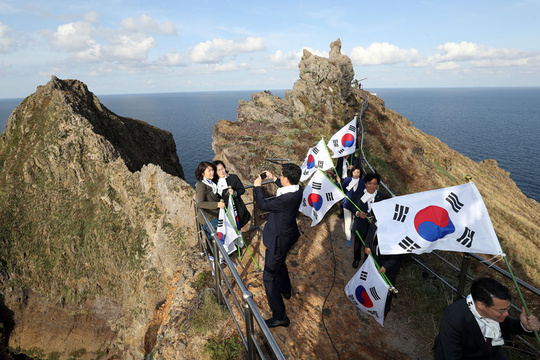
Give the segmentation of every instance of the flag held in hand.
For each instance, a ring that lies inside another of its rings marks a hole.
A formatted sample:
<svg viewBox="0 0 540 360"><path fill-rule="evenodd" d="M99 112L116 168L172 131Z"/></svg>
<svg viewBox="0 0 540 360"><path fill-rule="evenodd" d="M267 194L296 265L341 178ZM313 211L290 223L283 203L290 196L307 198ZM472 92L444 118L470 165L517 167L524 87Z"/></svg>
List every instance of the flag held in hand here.
<svg viewBox="0 0 540 360"><path fill-rule="evenodd" d="M352 154L356 151L357 133L356 115L353 120L334 134L327 144L328 149L332 150L333 154L332 158L337 158Z"/></svg>
<svg viewBox="0 0 540 360"><path fill-rule="evenodd" d="M334 204L342 199L344 195L335 184L326 177L323 172L319 170L314 175L304 190L302 202L300 206L299 211L310 217L312 220L312 227L319 223L327 212Z"/></svg>
<svg viewBox="0 0 540 360"><path fill-rule="evenodd" d="M301 167L302 173L300 181L304 181L308 179L317 169L323 170L327 170L333 168L333 163L325 144L322 138L317 145L312 148L310 148L304 161Z"/></svg>
<svg viewBox="0 0 540 360"><path fill-rule="evenodd" d="M377 219L378 229L379 249L382 254L392 254L413 253L417 254L440 250L498 255L503 253L481 195L472 181L466 184L440 189L400 196L374 203L372 208Z"/></svg>
<svg viewBox="0 0 540 360"><path fill-rule="evenodd" d="M362 311L370 315L383 327L384 311L389 288L376 267L372 256L369 256L357 272L348 283L345 288L345 292L350 301L358 307Z"/></svg>

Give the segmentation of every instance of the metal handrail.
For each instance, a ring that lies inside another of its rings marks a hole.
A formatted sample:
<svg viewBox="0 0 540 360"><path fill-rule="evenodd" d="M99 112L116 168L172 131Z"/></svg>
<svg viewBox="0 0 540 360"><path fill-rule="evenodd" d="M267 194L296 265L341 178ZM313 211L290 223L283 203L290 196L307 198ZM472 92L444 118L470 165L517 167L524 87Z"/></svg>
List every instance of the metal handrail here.
<svg viewBox="0 0 540 360"><path fill-rule="evenodd" d="M255 337L254 324L256 322L260 329L275 358L279 360L286 360L280 348L265 322L253 298L253 294L248 291L241 278L218 237L215 229L206 216L203 211L199 210L203 217L211 235L212 239L212 246L214 255L213 270L215 280L214 284L219 303L226 304L247 350L249 360L255 359L255 350L263 360L265 357L262 350ZM242 295L243 309L233 291L231 283L228 280L224 271L219 264L221 255L222 256ZM244 335L238 320L235 316L231 305L226 296L221 279L223 279L226 286L242 316L245 323L245 327L246 335ZM201 247L206 255L206 249L203 241L207 241L206 236L200 236L202 232L198 231ZM270 181L265 183L271 183Z"/></svg>
<svg viewBox="0 0 540 360"><path fill-rule="evenodd" d="M421 266L460 296L463 296L463 291L466 279L472 280L473 278L467 274L468 264L468 259L471 258L475 259L489 268L494 270L507 278L511 280L512 278L510 273L478 255L473 253L466 253L460 268L452 264L435 252L424 255L428 255L431 254L444 262L450 267L459 272L459 283L457 288L452 285L434 270L421 261L418 256L412 256L412 259ZM364 162L369 167L372 172L376 172L369 163L363 151L363 143L364 131L362 119L365 112L368 106L364 108L364 104L368 103L369 98L365 93L364 102L361 109L361 115L359 120L361 131L360 151ZM540 296L540 291L531 285L520 279L514 276L518 284L528 290L536 296ZM540 350L536 349L533 345L520 336L517 337L520 339L538 354L540 354ZM380 183L391 196L394 197L396 196L382 181ZM514 305L511 306L520 311L518 307Z"/></svg>

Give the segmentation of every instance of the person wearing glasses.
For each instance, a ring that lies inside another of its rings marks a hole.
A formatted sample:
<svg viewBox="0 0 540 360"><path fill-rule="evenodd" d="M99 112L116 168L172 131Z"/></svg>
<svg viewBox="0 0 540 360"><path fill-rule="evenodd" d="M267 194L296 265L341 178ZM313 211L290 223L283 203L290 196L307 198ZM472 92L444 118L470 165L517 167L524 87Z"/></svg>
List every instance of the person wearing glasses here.
<svg viewBox="0 0 540 360"><path fill-rule="evenodd" d="M462 359L507 359L501 349L510 334L532 334L533 330L540 330L539 320L532 314L527 316L523 307L519 319L509 317L508 311L511 305L511 296L509 289L494 279L483 277L474 280L471 286L471 293L466 297L451 304L445 311L440 324L440 330L435 340L434 349L434 356L435 360Z"/></svg>
<svg viewBox="0 0 540 360"><path fill-rule="evenodd" d="M273 316L265 321L269 328L280 326L288 327L290 323L283 299L290 299L292 292L292 288L286 263L287 253L297 241L300 235L296 220L297 213L303 197L303 188L298 184L301 176L301 168L295 164L287 163L282 165L281 174L279 178L267 171L254 180L254 193L257 205L263 211L269 211L268 219L263 231L263 242L266 248L263 281L269 305ZM265 199L261 185L264 177L273 181L279 187L275 198Z"/></svg>

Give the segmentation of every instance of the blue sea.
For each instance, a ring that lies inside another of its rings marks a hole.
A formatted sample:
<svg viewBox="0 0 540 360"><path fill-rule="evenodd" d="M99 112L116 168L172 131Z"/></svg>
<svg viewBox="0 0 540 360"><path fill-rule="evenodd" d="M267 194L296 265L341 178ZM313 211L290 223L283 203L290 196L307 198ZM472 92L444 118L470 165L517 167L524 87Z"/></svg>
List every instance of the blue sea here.
<svg viewBox="0 0 540 360"><path fill-rule="evenodd" d="M537 164L540 157L538 142L540 135L540 115L535 106L540 103L540 88L463 88L399 89L367 89L385 101L386 106L406 117L419 129L440 139L452 148L476 161L487 159L496 159L500 167L510 172L510 176L527 196L540 201L540 168ZM194 171L200 161L213 159L211 126L221 119L236 121L238 100L250 100L253 91L170 93L130 95L98 95L101 102L116 114L142 120L172 133L176 142L178 154L187 182L195 185ZM0 99L0 127L3 131L7 118L23 99ZM284 96L284 90L271 91L276 96Z"/></svg>

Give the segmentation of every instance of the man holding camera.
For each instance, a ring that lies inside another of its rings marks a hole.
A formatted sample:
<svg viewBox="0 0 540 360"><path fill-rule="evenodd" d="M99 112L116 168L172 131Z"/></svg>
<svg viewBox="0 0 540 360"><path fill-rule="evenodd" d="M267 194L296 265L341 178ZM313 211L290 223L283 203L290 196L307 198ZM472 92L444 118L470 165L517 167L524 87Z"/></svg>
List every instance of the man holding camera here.
<svg viewBox="0 0 540 360"><path fill-rule="evenodd" d="M254 192L256 201L259 208L270 213L263 232L263 242L266 248L265 257L265 265L263 275L263 280L268 301L273 316L265 321L268 327L289 326L290 321L287 316L283 297L288 300L293 292L286 263L286 255L298 239L300 235L296 221L296 216L303 197L303 188L298 185L301 175L300 167L291 163L282 164L282 171L279 179L266 170L254 180ZM264 178L274 181L279 188L274 199L265 199L261 185Z"/></svg>

